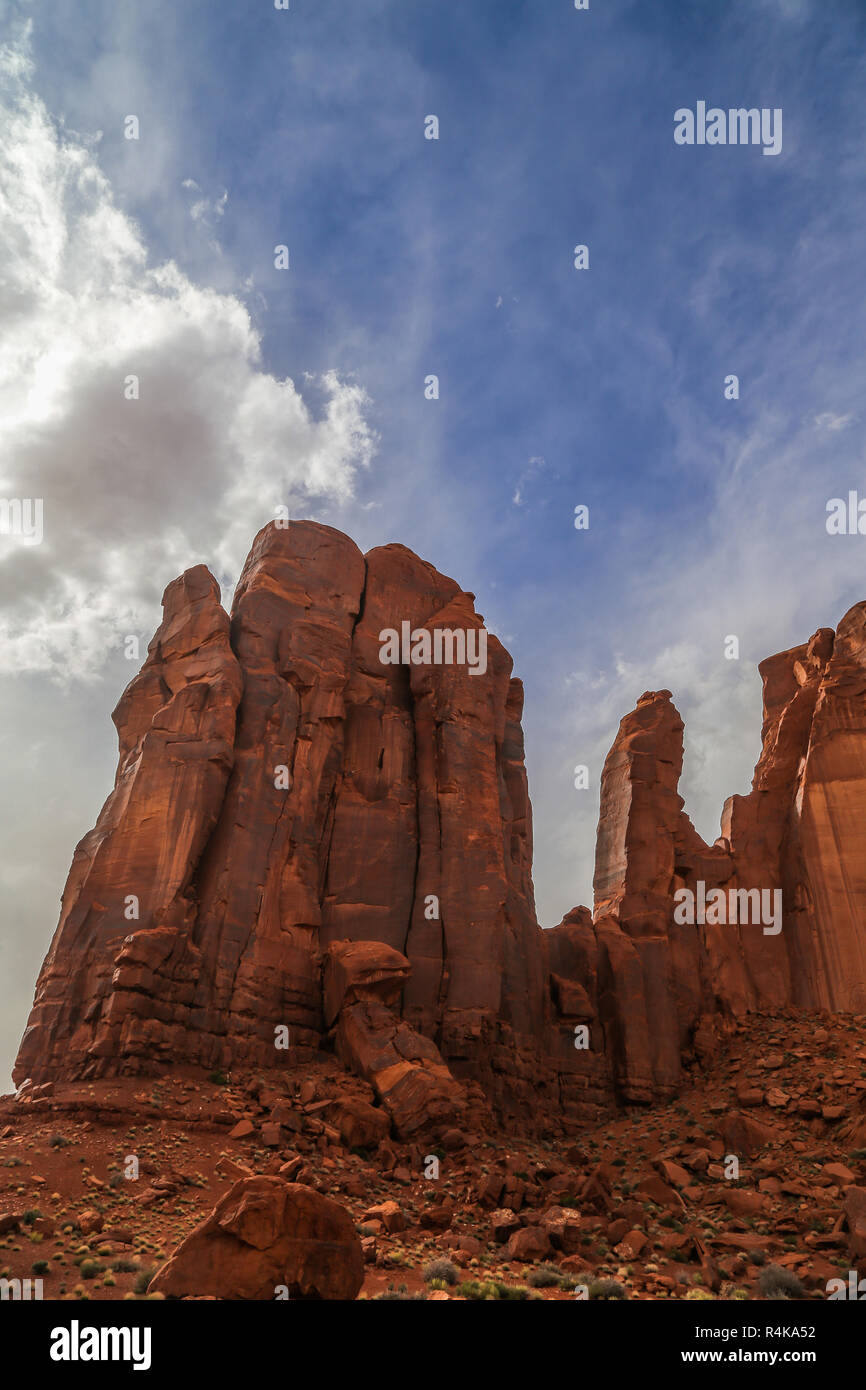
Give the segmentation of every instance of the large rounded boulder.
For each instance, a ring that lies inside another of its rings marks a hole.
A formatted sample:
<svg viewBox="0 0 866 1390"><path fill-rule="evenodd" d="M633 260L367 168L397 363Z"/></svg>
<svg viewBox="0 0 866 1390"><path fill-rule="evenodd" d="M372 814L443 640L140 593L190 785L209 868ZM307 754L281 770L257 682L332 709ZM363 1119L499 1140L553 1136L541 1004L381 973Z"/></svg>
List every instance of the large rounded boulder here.
<svg viewBox="0 0 866 1390"><path fill-rule="evenodd" d="M209 1297L238 1300L310 1299L329 1300L355 1300L361 1288L365 1272L362 1247L349 1212L333 1200L301 1184L288 1183L277 1177L264 1176L240 1179L201 1224L185 1238L150 1283L148 1292L160 1292L169 1297Z"/></svg>

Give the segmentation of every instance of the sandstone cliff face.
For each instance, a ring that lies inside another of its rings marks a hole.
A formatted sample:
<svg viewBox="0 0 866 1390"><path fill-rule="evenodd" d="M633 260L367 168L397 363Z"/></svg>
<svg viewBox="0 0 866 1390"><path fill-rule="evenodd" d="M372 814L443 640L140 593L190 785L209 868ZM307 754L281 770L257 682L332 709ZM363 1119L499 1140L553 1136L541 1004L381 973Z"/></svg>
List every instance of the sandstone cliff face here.
<svg viewBox="0 0 866 1390"><path fill-rule="evenodd" d="M349 538L325 526L297 522L260 532L241 575L229 620L219 605L217 584L202 566L187 573L166 590L164 620L115 714L121 743L117 782L94 830L77 849L58 929L49 951L16 1067L15 1079L102 1075L183 1062L218 1068L272 1065L326 1045L371 1081L398 1129L410 1134L431 1116L444 1123L478 1100L477 1081L502 1112L529 1114L553 1107L575 1120L596 1113L613 1095L602 1035L600 1056L579 1055L573 1044L572 999L550 991L548 945L536 922L531 875L531 813L523 758L522 689L502 644L486 632L486 670L461 663L385 664L379 653L384 629L483 631L471 595L400 545L381 546L364 557ZM333 1010L333 980L347 943L372 943L366 973L399 980L384 1000L368 990Z"/></svg>
<svg viewBox="0 0 866 1390"><path fill-rule="evenodd" d="M635 710L625 717L603 768L594 884L595 912L582 919L584 967L572 966L598 1015L617 1091L625 1100L644 1103L673 1094L682 1078L682 1056L691 1052L693 1035L712 1004L703 978L702 941L694 927L674 921L674 889L702 877L714 887L731 877L731 859L719 846L706 847L686 816L677 790L683 759L683 725L667 690L642 694Z"/></svg>
<svg viewBox="0 0 866 1390"><path fill-rule="evenodd" d="M181 949L196 912L193 877L217 821L233 763L236 714L244 678L229 641L229 620L219 604L219 586L201 565L187 572L165 590L163 622L151 642L143 668L124 693L113 715L120 739L116 784L93 830L78 845L63 897L61 919L37 985L37 998L16 1063L16 1076L60 1074L89 1056L93 1067L109 1066L119 1056L149 1052L160 1030L150 1016L158 979L170 973L180 1000L192 1000L196 960Z"/></svg>
<svg viewBox="0 0 866 1390"><path fill-rule="evenodd" d="M677 791L682 765L683 725L667 691L645 693L622 723L603 770L595 879L595 968L583 971L588 994L606 1026L606 1043L619 1090L626 1099L645 1100L671 1091L681 1080L683 1058L707 1045L728 1016L787 1005L861 1012L866 1000L866 664L866 604L856 605L835 631L821 628L808 643L770 658L759 666L764 686L762 749L749 795L731 797L723 810L720 839L709 847L694 830ZM702 920L680 921L681 890L688 890L696 904L719 891L726 901L719 921L708 907ZM778 921L754 913L759 903L781 908ZM753 914L742 920L747 897Z"/></svg>
<svg viewBox="0 0 866 1390"><path fill-rule="evenodd" d="M763 747L750 796L732 799L725 817L736 859L749 862L749 874L770 876L782 887L784 910L782 934L755 944L746 959L748 986L745 1001L751 1008L779 999L803 1006L860 1012L866 1007L866 662L866 604L860 602L847 613L835 631L820 629L805 647L795 648L761 665L765 686L765 719Z"/></svg>
<svg viewBox="0 0 866 1390"><path fill-rule="evenodd" d="M167 587L162 623L114 714L120 740L117 780L95 826L77 849L14 1073L17 1083L154 1071L178 1063L221 1069L291 1065L326 1047L368 1081L398 1135L451 1126L490 1101L502 1117L527 1126L578 1127L621 1100L643 1103L671 1095L732 1014L785 1004L862 1011L866 991L866 603L804 645L764 661L764 741L751 792L725 804L720 840L708 846L694 830L679 795L684 727L667 691L646 692L621 723L602 775L593 913L580 906L548 933L536 921L532 880L532 823L521 728L523 692L508 654L475 612L473 596L399 544L362 554L348 537L323 525L269 525L256 538L227 617L213 576L199 565ZM463 660L384 663L380 633L404 627L426 640L458 631L486 644L484 670ZM760 922L684 921L676 907L684 889L701 903L709 895L782 895L781 930L766 933Z"/></svg>
<svg viewBox="0 0 866 1390"><path fill-rule="evenodd" d="M813 995L816 1003L827 1008L863 1012L866 1007L866 700L866 604L851 609L839 626L818 694L805 762L796 788L797 836L787 855L786 869L793 891L791 909L804 920L799 929L803 955L812 943L815 960Z"/></svg>

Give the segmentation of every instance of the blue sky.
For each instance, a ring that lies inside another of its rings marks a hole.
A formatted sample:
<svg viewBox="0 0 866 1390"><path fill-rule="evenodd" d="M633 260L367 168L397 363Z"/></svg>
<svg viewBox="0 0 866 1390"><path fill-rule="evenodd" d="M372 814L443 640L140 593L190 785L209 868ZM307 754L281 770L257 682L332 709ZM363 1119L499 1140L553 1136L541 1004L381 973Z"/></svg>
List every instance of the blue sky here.
<svg viewBox="0 0 866 1390"><path fill-rule="evenodd" d="M6 983L0 1074L20 1035L72 852L111 786L115 745L108 714L130 674L117 635L153 631L162 587L186 564L208 562L230 592L245 547L279 502L347 531L364 547L398 539L470 589L525 680L528 763L536 826L536 896L545 926L590 894L600 767L620 720L645 688L670 688L686 722L685 802L702 834L714 837L724 796L747 789L761 734L758 660L836 622L866 591L862 538L826 535L826 501L866 485L863 466L866 161L863 139L866 10L855 0L731 0L726 4L596 0L582 13L567 0L296 0L282 13L265 0L128 1L0 2L9 108L27 112L7 146L0 233L15 250L14 295L0 288L0 405L15 407L0 440L3 495L44 494L56 528L37 553L0 557L0 627L6 640L1 750L11 789L0 877L9 922L0 951ZM675 109L708 105L783 108L783 152L772 159L754 147L678 147L673 139ZM142 363L140 416L106 405L115 378ZM35 368L34 342L52 362L51 382L21 406ZM573 789L574 764L590 766L590 791ZM575 504L590 505L590 530L574 531ZM572 268L575 244L590 246L590 270ZM122 139L126 114L139 115L141 139ZM290 246L291 270L273 269L277 243ZM724 660L726 635L739 635L740 661ZM740 400L724 400L727 374L740 376ZM440 377L440 400L424 400L424 378ZM426 115L439 116L440 140L424 140Z"/></svg>

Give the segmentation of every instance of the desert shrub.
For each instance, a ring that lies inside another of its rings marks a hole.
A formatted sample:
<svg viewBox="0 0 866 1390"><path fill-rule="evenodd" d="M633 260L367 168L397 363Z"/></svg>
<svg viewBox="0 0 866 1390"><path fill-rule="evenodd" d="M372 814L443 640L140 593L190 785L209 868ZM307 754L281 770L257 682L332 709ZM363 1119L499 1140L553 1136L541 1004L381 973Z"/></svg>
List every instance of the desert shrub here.
<svg viewBox="0 0 866 1390"><path fill-rule="evenodd" d="M505 1301L525 1301L534 1298L540 1298L540 1295L533 1294L528 1287L520 1285L509 1285L497 1280L494 1283L498 1298Z"/></svg>
<svg viewBox="0 0 866 1390"><path fill-rule="evenodd" d="M401 1284L396 1287L392 1284L388 1286L387 1291L374 1296L374 1301L422 1301L426 1300L426 1294L423 1292L412 1294L409 1293L405 1284Z"/></svg>
<svg viewBox="0 0 866 1390"><path fill-rule="evenodd" d="M765 1299L798 1299L804 1296L805 1290L799 1278L791 1271L772 1264L762 1271L758 1279L758 1286Z"/></svg>
<svg viewBox="0 0 866 1390"><path fill-rule="evenodd" d="M529 1285L534 1288L546 1288L559 1286L563 1285L563 1277L560 1271L556 1266L545 1263L532 1271L528 1279Z"/></svg>
<svg viewBox="0 0 866 1390"><path fill-rule="evenodd" d="M461 1297L476 1301L524 1301L534 1296L528 1287L517 1285L509 1285L500 1280L492 1279L481 1282L477 1281L465 1281L458 1286L456 1291Z"/></svg>
<svg viewBox="0 0 866 1390"><path fill-rule="evenodd" d="M446 1258L439 1258L426 1265L423 1271L424 1282L442 1281L448 1285L456 1285L459 1281L459 1272L456 1266Z"/></svg>
<svg viewBox="0 0 866 1390"><path fill-rule="evenodd" d="M141 1295L146 1294L149 1285L157 1270L157 1266L151 1266L140 1271L135 1280L133 1286L134 1293Z"/></svg>
<svg viewBox="0 0 866 1390"><path fill-rule="evenodd" d="M458 1285L456 1291L458 1295L468 1300L481 1301L495 1300L498 1296L496 1286L493 1281L482 1282L467 1280Z"/></svg>
<svg viewBox="0 0 866 1390"><path fill-rule="evenodd" d="M614 1280L604 1279L602 1280L595 1280L590 1283L588 1291L590 1300L598 1300L607 1301L628 1299L628 1294L622 1285Z"/></svg>

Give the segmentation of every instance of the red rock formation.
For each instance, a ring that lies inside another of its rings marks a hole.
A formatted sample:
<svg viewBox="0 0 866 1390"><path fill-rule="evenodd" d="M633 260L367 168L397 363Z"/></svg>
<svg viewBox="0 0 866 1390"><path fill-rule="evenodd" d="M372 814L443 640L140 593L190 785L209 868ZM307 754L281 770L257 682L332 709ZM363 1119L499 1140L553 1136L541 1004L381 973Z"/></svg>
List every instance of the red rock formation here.
<svg viewBox="0 0 866 1390"><path fill-rule="evenodd" d="M579 907L549 933L537 927L531 874L532 830L521 726L523 692L507 653L475 612L473 596L399 545L380 546L364 558L349 538L321 524L298 522L262 530L243 569L229 622L207 569L192 569L166 589L163 622L115 713L120 745L117 781L93 831L79 844L14 1074L17 1081L149 1072L176 1061L212 1068L291 1065L326 1046L368 1081L398 1135L447 1126L488 1098L504 1118L576 1127L620 1098L640 1103L674 1093L686 1062L705 1054L724 1016L781 1004L861 1009L866 995L866 604L852 609L838 628L763 663L765 714L762 750L751 793L726 804L722 838L708 847L693 828L679 795L683 725L667 691L646 693L622 723L603 770L593 915ZM675 908L684 889L696 896L782 892L783 929L683 921ZM409 635L421 660L383 661L383 632ZM457 633L477 660L447 658Z"/></svg>
<svg viewBox="0 0 866 1390"><path fill-rule="evenodd" d="M333 1027L344 1008L363 1002L381 1003L399 1010L401 995L411 972L409 960L399 952L379 942L362 940L332 943L325 953L323 964L324 1021L327 1027Z"/></svg>
<svg viewBox="0 0 866 1390"><path fill-rule="evenodd" d="M749 796L732 796L724 807L721 838L708 847L686 817L677 789L682 763L682 723L666 691L645 694L622 724L603 771L595 882L595 949L586 941L578 973L602 1022L619 1089L627 1099L644 1099L667 1092L680 1080L682 1055L707 1044L710 1017L794 1005L861 1012L866 998L866 772L866 604L858 604L843 619L836 633L822 628L806 644L768 659L759 667L764 683L763 745ZM723 919L680 923L676 895L685 888L699 901L720 889L726 900ZM765 914L780 894L781 928ZM752 916L744 922L741 914L748 901Z"/></svg>
<svg viewBox="0 0 866 1390"><path fill-rule="evenodd" d="M762 662L765 716L762 751L749 797L733 797L724 809L723 832L731 841L738 880L748 886L757 883L782 890L783 929L776 938L740 931L746 984L734 1001L739 1009L791 1002L803 1006L862 1012L866 1004L866 687L866 604L860 603L847 612L835 632L821 628L807 644Z"/></svg>
<svg viewBox="0 0 866 1390"><path fill-rule="evenodd" d="M164 595L164 620L151 642L143 668L126 689L113 715L120 740L116 783L93 830L78 845L63 897L60 922L37 984L37 996L15 1069L18 1078L37 1073L46 1077L81 1066L89 1059L97 1069L124 1055L149 1054L161 1041L151 1019L157 979L171 974L180 999L191 998L197 961L181 949L195 912L194 875L221 808L234 757L235 719L244 677L229 642L229 620L219 604L219 585L202 565L170 584Z"/></svg>
<svg viewBox="0 0 866 1390"><path fill-rule="evenodd" d="M303 522L265 528L256 539L235 594L230 623L218 604L216 583L199 567L166 590L165 616L142 671L117 706L121 751L118 781L96 828L77 851L60 924L39 982L15 1077L98 1076L182 1061L212 1067L279 1065L329 1045L371 1082L398 1132L415 1132L427 1119L443 1125L478 1100L478 1080L502 1111L530 1116L563 1106L570 1119L595 1113L613 1097L602 1035L595 1029L602 1056L574 1050L571 1016L580 987L563 976L551 990L547 942L535 919L531 871L531 816L523 758L521 684L511 677L511 659L474 611L473 596L399 545L384 546L363 557L351 540L328 527ZM403 626L444 642L443 663L383 663L381 632ZM448 633L472 633L476 662L447 661ZM127 926L122 904L134 892L142 905L139 920ZM382 976L373 986L362 945L370 944Z"/></svg>
<svg viewBox="0 0 866 1390"><path fill-rule="evenodd" d="M323 977L325 1023L335 1028L336 1052L346 1066L368 1081L391 1118L397 1135L405 1140L432 1124L443 1128L454 1122L466 1108L466 1096L450 1072L435 1044L399 1017L400 996L410 977L410 961L392 948L374 941L332 943L325 955Z"/></svg>
<svg viewBox="0 0 866 1390"><path fill-rule="evenodd" d="M692 1036L702 1013L710 1006L702 976L702 939L695 927L675 921L673 896L678 887L693 887L699 878L713 888L725 883L733 873L730 857L721 846L706 846L687 817L677 790L683 759L683 724L667 690L642 694L635 710L624 718L603 770L595 878L595 928L603 967L598 977L599 1005L613 1048L618 1086L627 1099L646 1101L673 1092L681 1078L681 1055L690 1049Z"/></svg>

